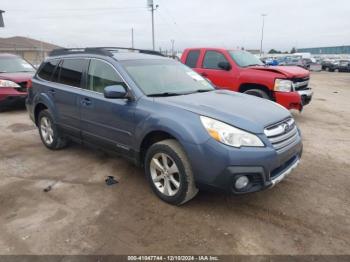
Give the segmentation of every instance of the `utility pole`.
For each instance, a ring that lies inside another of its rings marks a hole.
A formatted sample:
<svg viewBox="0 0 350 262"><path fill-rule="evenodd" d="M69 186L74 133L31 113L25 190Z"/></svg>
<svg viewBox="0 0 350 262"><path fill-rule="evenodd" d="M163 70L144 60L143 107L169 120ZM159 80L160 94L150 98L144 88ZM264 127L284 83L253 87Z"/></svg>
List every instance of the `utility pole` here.
<svg viewBox="0 0 350 262"><path fill-rule="evenodd" d="M154 11L160 6L158 5L154 6L153 0L147 0L148 7L150 7L152 22L152 46L154 51L155 49L155 40L154 23Z"/></svg>
<svg viewBox="0 0 350 262"><path fill-rule="evenodd" d="M172 52L171 50L171 56L174 57L175 57L174 50L174 44L175 40L173 39L171 39L172 50L171 48Z"/></svg>
<svg viewBox="0 0 350 262"><path fill-rule="evenodd" d="M264 22L265 18L267 15L268 14L263 14L261 15L263 19L262 24L262 32L261 37L260 52L260 58L262 55L263 40L264 32Z"/></svg>
<svg viewBox="0 0 350 262"><path fill-rule="evenodd" d="M134 47L134 30L135 29L131 28L131 43L133 49Z"/></svg>
<svg viewBox="0 0 350 262"><path fill-rule="evenodd" d="M5 13L5 11L1 10L0 11L0 27L5 27L3 17L3 13Z"/></svg>

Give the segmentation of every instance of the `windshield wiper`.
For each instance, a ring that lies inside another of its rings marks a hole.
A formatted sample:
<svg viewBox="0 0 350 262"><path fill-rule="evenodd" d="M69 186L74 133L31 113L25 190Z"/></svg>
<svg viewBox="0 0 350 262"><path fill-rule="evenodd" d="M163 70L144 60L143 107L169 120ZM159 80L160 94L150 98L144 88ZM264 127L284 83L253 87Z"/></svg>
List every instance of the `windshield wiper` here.
<svg viewBox="0 0 350 262"><path fill-rule="evenodd" d="M214 91L214 89L198 89L187 93L186 94L200 93Z"/></svg>
<svg viewBox="0 0 350 262"><path fill-rule="evenodd" d="M162 92L164 93L159 93L149 94L146 96L153 97L159 97L174 96L183 95L184 93L167 92L166 92Z"/></svg>
<svg viewBox="0 0 350 262"><path fill-rule="evenodd" d="M257 66L263 66L260 64L249 64L243 67Z"/></svg>

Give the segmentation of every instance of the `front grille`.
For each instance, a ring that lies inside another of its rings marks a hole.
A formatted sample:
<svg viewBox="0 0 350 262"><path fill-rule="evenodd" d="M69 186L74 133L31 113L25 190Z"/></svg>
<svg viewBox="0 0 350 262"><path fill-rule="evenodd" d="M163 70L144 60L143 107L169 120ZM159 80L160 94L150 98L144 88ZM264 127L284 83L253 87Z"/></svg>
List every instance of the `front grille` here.
<svg viewBox="0 0 350 262"><path fill-rule="evenodd" d="M306 90L310 89L308 87L309 81L309 77L304 77L306 78L296 78L292 79L293 83L294 90L297 91Z"/></svg>
<svg viewBox="0 0 350 262"><path fill-rule="evenodd" d="M15 89L17 90L17 91L26 93L27 91L27 82L21 82L17 84L21 86Z"/></svg>
<svg viewBox="0 0 350 262"><path fill-rule="evenodd" d="M290 118L283 121L270 126L266 128L265 128L264 132L275 149L278 153L281 153L288 149L296 144L298 140L299 134L297 127L294 121L294 119Z"/></svg>

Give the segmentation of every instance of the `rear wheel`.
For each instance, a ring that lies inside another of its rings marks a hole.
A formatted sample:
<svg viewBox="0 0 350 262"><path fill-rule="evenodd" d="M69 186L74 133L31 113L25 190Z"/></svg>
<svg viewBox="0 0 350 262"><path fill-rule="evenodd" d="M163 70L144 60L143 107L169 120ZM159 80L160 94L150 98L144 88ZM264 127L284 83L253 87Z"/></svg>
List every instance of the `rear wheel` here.
<svg viewBox="0 0 350 262"><path fill-rule="evenodd" d="M266 99L269 99L270 101L270 98L268 94L264 91L259 89L251 89L246 91L243 93L255 96Z"/></svg>
<svg viewBox="0 0 350 262"><path fill-rule="evenodd" d="M56 125L53 120L53 118L48 110L44 110L39 113L38 119L38 123L39 133L42 141L45 146L50 149L55 150L63 148L67 145L67 140L58 130Z"/></svg>
<svg viewBox="0 0 350 262"><path fill-rule="evenodd" d="M195 185L193 174L189 161L184 151L179 143L175 140L171 139L167 139L154 144L148 149L145 159L145 172L146 174L152 189L159 198L168 203L176 205L180 205L190 200L197 194L198 190Z"/></svg>

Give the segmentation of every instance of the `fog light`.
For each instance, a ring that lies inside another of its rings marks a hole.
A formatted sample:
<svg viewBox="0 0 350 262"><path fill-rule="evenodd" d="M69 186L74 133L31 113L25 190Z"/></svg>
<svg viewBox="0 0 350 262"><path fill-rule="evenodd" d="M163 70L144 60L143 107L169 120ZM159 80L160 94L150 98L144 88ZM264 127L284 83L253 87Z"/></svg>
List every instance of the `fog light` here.
<svg viewBox="0 0 350 262"><path fill-rule="evenodd" d="M235 184L235 188L239 190L243 189L244 188L248 185L249 181L248 177L246 176L240 176L237 180L236 178Z"/></svg>

